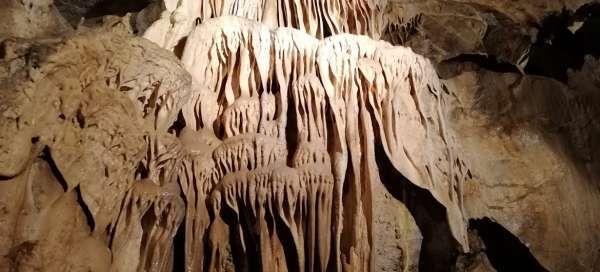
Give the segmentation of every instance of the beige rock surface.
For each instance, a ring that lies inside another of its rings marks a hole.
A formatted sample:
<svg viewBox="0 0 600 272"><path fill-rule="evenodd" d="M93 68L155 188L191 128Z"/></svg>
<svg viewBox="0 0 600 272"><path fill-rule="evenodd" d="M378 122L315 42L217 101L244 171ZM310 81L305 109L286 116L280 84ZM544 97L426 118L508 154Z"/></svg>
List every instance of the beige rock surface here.
<svg viewBox="0 0 600 272"><path fill-rule="evenodd" d="M465 210L470 218L488 217L502 225L521 240L544 267L550 271L588 271L598 259L599 236L597 231L600 227L600 193L592 172L580 160L571 158L575 153L570 153L571 139L578 139L583 135L577 130L582 114L575 105L591 105L558 81L540 77L479 71L464 73L449 81L449 86L463 86L460 96L461 106L457 108L456 119L457 130L465 156L470 159L473 181L465 185ZM595 150L575 145L576 150ZM561 132L560 126L568 130Z"/></svg>
<svg viewBox="0 0 600 272"><path fill-rule="evenodd" d="M69 31L71 28L66 21L58 13L51 0L2 0L0 3L0 18L2 18L2 24L0 24L0 38L3 39L9 37L32 38L45 38L63 33Z"/></svg>
<svg viewBox="0 0 600 272"><path fill-rule="evenodd" d="M80 33L68 38L37 41L10 39L3 41L2 71L7 72L1 83L2 130L0 159L1 173L8 181L3 181L2 210L11 211L2 225L2 267L5 271L39 269L50 271L80 271L89 265L93 271L122 270L136 270L137 262L143 262L147 270L164 270L157 266L169 264L170 241L183 217L184 205L173 177L173 159L172 136L166 132L189 93L190 78L173 56L147 41L124 34L105 30ZM119 265L122 258L130 265Z"/></svg>
<svg viewBox="0 0 600 272"><path fill-rule="evenodd" d="M550 15L568 11L573 12L583 6L595 2L586 0L562 0L558 1L536 0L497 1L493 0L468 0L450 1L428 0L421 1L407 0L390 0L388 6L381 34L382 38L393 43L411 47L416 52L438 62L448 60L465 55L479 55L492 56L500 61L518 65L526 64L531 43L535 41L540 26L546 18Z"/></svg>

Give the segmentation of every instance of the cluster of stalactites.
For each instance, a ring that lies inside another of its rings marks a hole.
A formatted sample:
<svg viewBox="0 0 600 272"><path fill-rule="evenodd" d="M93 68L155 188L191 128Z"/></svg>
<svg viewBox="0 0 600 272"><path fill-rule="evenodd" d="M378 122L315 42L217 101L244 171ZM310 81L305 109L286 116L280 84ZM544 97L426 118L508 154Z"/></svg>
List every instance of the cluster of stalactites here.
<svg viewBox="0 0 600 272"><path fill-rule="evenodd" d="M350 33L374 36L378 29L376 23L378 18L388 1L366 0L353 0L347 1L343 0L325 1L289 1L267 0L246 0L236 1L206 0L200 2L200 18L204 21L210 18L225 16L237 16L260 22L273 27L289 27L301 30L315 37L320 38L343 33Z"/></svg>
<svg viewBox="0 0 600 272"><path fill-rule="evenodd" d="M186 131L186 133L198 136L209 131L220 136L218 142L203 159L211 161L194 173L185 172L182 177L185 196L196 205L198 199L203 199L206 205L189 211L188 228L195 238L187 241L190 249L206 236L211 242L210 251L202 254L199 249L192 250L188 262L196 264L187 268L192 270L206 263L210 269L217 269L227 256L223 254L229 242L229 236L223 233L223 214L234 214L235 222L241 225L235 231L243 253L257 249L253 246L246 246L247 241L259 241L260 264L261 270L272 271L293 266L301 270L323 271L329 263L330 228L333 182L327 149L326 96L316 76L302 78L289 85L282 72L281 80L266 78L266 83L261 82L260 68L246 66L254 61L243 47L238 49L246 52L237 58L232 54L230 59L223 59L226 64L224 70L217 73L215 89L221 89L222 84L229 84L224 92L211 95L201 94L197 97L222 97L210 103L219 106L215 116L207 117L199 115L206 114L195 100L187 106L193 107L185 112L195 114L185 115L186 123L195 123L202 118L204 127L197 131ZM296 148L288 151L286 134L288 103L295 108L296 124L288 124L297 131ZM282 86L290 86L294 91L292 96L280 92ZM286 259L286 250L292 250L296 261ZM292 245L283 243L288 235L292 237ZM190 187L190 181L199 185L194 186L209 190L200 190ZM238 258L249 264L253 260ZM208 213L211 217L210 228L207 220ZM211 93L210 88L198 88ZM203 233L196 233L200 225ZM244 68L247 74L239 75ZM200 210L203 215L195 216Z"/></svg>
<svg viewBox="0 0 600 272"><path fill-rule="evenodd" d="M345 33L364 35L378 39L386 23L386 17L382 15L388 5L388 0L321 0L317 1L277 0L202 0L198 1L188 0L179 1L171 0L164 0L155 3L140 13L137 19L139 29L143 32L145 37L168 49L172 50L187 37L195 25L199 22L204 22L210 19L225 16L236 16L259 22L271 27L287 27L297 29L319 39Z"/></svg>
<svg viewBox="0 0 600 272"><path fill-rule="evenodd" d="M182 186L188 202L188 216L186 231L195 235L186 241L188 252L188 269L195 267L222 268L232 263L227 256L234 254L238 265L259 267L267 271L278 271L293 266L300 270L323 271L331 264L340 269L340 257L353 264L368 261L368 254L353 261L351 255L369 251L369 241L345 241L352 252L340 252L342 225L342 191L349 166L349 154L363 161L374 153L358 152L358 145L372 145L377 143L375 139L359 139L348 120L361 123L360 127L371 127L379 137L387 156L397 169L415 184L431 191L438 200L448 208L452 229L458 241L465 243L463 235L464 225L458 188L448 176L460 171L453 163L456 158L453 141L444 125L443 87L430 63L407 48L394 47L387 43L374 41L365 36L338 35L320 41L302 31L286 28L272 29L265 25L237 17L223 17L207 21L195 28L187 40L182 60L193 78L193 97L183 108L187 134L211 138L214 144L198 155L211 162L186 173ZM359 224L370 224L368 216L369 203L355 209L354 228L365 228ZM358 182L355 191L369 187L369 174L353 166ZM208 240L211 253L198 248L204 239ZM355 234L352 239L369 239L367 234ZM329 255L332 251L338 256L332 262ZM359 198L368 199L367 192L361 192ZM248 256L260 256L260 261L253 260ZM367 262L355 267L369 267Z"/></svg>

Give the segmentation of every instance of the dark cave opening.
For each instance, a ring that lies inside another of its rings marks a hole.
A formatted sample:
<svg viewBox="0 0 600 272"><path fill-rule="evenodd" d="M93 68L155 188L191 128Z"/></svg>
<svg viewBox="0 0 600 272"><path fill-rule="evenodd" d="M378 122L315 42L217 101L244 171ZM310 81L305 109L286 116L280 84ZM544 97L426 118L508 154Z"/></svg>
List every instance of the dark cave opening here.
<svg viewBox="0 0 600 272"><path fill-rule="evenodd" d="M572 18L573 21L582 21L583 23L575 34L577 44L581 46L582 51L584 55L592 55L596 58L600 58L600 2L585 4L575 12Z"/></svg>
<svg viewBox="0 0 600 272"><path fill-rule="evenodd" d="M439 77L443 79L448 79L457 76L466 71L476 71L482 69L499 73L510 73L521 74L521 72L517 66L511 63L500 61L494 55L472 54L462 54L443 61L436 65L436 70Z"/></svg>
<svg viewBox="0 0 600 272"><path fill-rule="evenodd" d="M449 268L454 266L459 253L459 245L452 235L447 217L446 210L444 206L438 202L428 190L416 186L400 173L396 169L388 158L381 144L376 144L375 153L377 165L380 171L382 182L386 188L393 196L404 203L414 218L423 237L419 259L419 271L426 272L436 272L449 271Z"/></svg>
<svg viewBox="0 0 600 272"><path fill-rule="evenodd" d="M567 74L568 69L578 70L582 67L585 55L592 55L597 58L600 57L600 3L592 3L582 6L575 13L564 10L562 12L550 15L543 20L540 26L536 41L530 48L529 56L529 60L525 68L525 73L528 74L550 77L566 83L568 79Z"/></svg>
<svg viewBox="0 0 600 272"><path fill-rule="evenodd" d="M84 15L85 18L90 18L99 17L107 15L114 15L123 16L130 12L138 12L145 8L149 3L149 1L145 0L128 1L110 0L101 0L89 9Z"/></svg>
<svg viewBox="0 0 600 272"><path fill-rule="evenodd" d="M3 40L1 43L0 41L0 60L5 58L6 56L6 44Z"/></svg>
<svg viewBox="0 0 600 272"><path fill-rule="evenodd" d="M527 247L514 235L499 224L487 218L481 219L469 219L469 228L477 231L485 246L486 254L491 264L498 272L509 271L518 271L541 272L547 271L537 260L531 253Z"/></svg>
<svg viewBox="0 0 600 272"><path fill-rule="evenodd" d="M147 6L152 1L148 0L118 1L119 0L90 0L86 1L74 0L55 0L54 3L57 9L60 13L71 25L76 26L82 18L90 18L99 17L107 15L114 15L123 16L129 12L138 12Z"/></svg>
<svg viewBox="0 0 600 272"><path fill-rule="evenodd" d="M497 60L495 56L478 54L462 54L453 58L443 61L442 64L459 63L470 62L478 65L478 66L491 71L502 73L520 73L519 69L513 64L506 62L502 62Z"/></svg>
<svg viewBox="0 0 600 272"><path fill-rule="evenodd" d="M179 226L175 236L173 240L173 271L185 271L185 257L186 253L185 240L185 233L186 219L184 219Z"/></svg>

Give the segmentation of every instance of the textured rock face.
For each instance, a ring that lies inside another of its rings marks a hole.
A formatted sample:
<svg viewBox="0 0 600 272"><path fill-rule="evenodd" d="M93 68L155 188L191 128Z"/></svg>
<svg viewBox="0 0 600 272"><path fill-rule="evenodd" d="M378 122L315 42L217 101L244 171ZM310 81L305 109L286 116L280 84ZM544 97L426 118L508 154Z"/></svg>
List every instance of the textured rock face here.
<svg viewBox="0 0 600 272"><path fill-rule="evenodd" d="M2 19L2 25L0 25L0 38L14 37L31 38L56 35L66 32L69 28L67 22L60 16L58 16L58 12L54 6L52 0L2 0L0 3L1 8L0 11L0 16Z"/></svg>
<svg viewBox="0 0 600 272"><path fill-rule="evenodd" d="M34 42L17 39L4 40L2 46L5 53L3 60L2 101L1 175L5 178L2 182L2 256L1 269L22 271L37 269L56 271L78 271L135 270L139 266L153 271L167 265L172 239L183 217L184 204L173 171L178 159L176 140L167 130L190 92L190 79L176 59L148 41L104 30L99 30L63 39Z"/></svg>
<svg viewBox="0 0 600 272"><path fill-rule="evenodd" d="M375 160L375 146L379 145L394 168L418 186L428 189L439 202L446 206L451 230L456 240L466 246L465 223L462 213L462 184L466 178L467 168L456 153L453 133L446 127L444 114L446 94L429 62L408 50L358 36L347 35L335 36L319 41L302 32L290 29L270 29L265 26L237 17L225 17L200 24L188 37L182 59L193 78L194 98L182 109L186 125L184 136L197 138L194 134L208 135L215 140L211 166L186 178L200 187L215 186L210 194L191 191L186 195L196 194L193 198L207 199L215 216L208 231L209 239L226 239L217 243L231 243L222 232L227 212L236 220L228 226L240 242L260 241L260 250L256 252L242 244L243 256L261 256L260 268L273 271L282 266L295 266L300 270L326 270L331 251L347 269L368 269L370 261L373 205L371 187L379 177ZM289 254L296 254L298 264L289 264ZM195 221L188 221L188 231L197 230ZM192 249L192 258L203 258L208 254L196 254ZM419 137L407 137L408 130ZM285 235L291 235L292 241L285 241Z"/></svg>
<svg viewBox="0 0 600 272"><path fill-rule="evenodd" d="M585 107L588 101L583 101L564 85L555 80L534 76L524 76L481 71L464 73L453 80L457 84L463 86L467 92L459 99L464 103L460 110L465 111L456 122L465 155L470 158L475 181L466 186L465 206L469 218L489 217L499 223L522 240L545 268L551 271L585 271L597 261L598 254L589 248L597 248L599 236L596 230L600 227L600 222L597 208L599 204L597 179L589 177L594 174L584 170L584 164L572 159L573 154L585 154L580 151L572 152L568 148L590 151L595 149L581 146L578 140L587 136L579 130L581 114L579 107ZM548 246L549 239L558 246ZM560 127L565 127L567 131L560 131ZM589 121L590 127L596 121Z"/></svg>
<svg viewBox="0 0 600 272"><path fill-rule="evenodd" d="M600 268L600 130L600 84L593 32L600 6L580 1L449 1L355 0L347 1L229 0L83 1L71 0L32 2L6 0L0 31L0 271L572 271L595 271ZM548 72L539 57L544 51L583 48L565 70ZM560 30L543 25L550 13L562 10L567 22ZM562 31L571 31L582 45L568 47Z"/></svg>

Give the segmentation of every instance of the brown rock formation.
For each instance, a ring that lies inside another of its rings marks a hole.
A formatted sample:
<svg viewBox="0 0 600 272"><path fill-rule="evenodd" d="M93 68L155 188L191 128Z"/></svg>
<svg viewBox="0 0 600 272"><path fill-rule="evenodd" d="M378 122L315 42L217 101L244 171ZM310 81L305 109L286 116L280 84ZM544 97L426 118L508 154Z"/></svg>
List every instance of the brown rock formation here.
<svg viewBox="0 0 600 272"><path fill-rule="evenodd" d="M9 76L2 79L2 131L0 160L2 181L2 210L7 212L3 217L2 268L19 270L43 269L55 271L76 270L102 270L111 266L115 270L135 270L140 261L150 270L161 270L157 265L168 265L168 255L172 238L183 217L184 206L174 174L174 166L180 158L176 152L179 143L166 131L189 94L190 78L174 57L145 40L107 31L92 31L67 38L31 42L18 39L5 40L2 45L4 50L3 69Z"/></svg>

